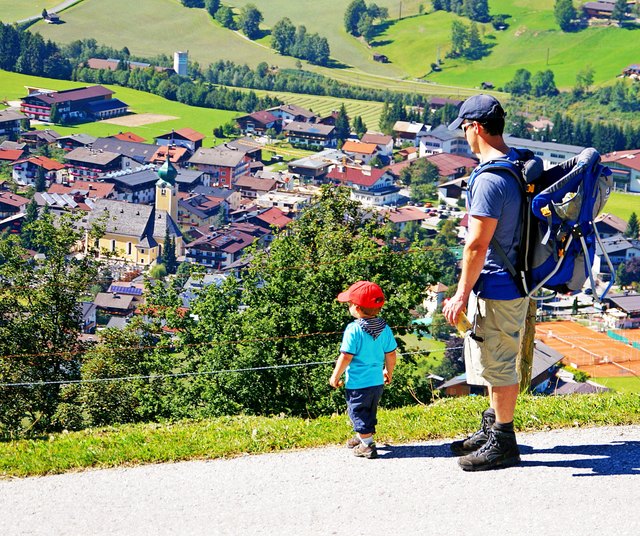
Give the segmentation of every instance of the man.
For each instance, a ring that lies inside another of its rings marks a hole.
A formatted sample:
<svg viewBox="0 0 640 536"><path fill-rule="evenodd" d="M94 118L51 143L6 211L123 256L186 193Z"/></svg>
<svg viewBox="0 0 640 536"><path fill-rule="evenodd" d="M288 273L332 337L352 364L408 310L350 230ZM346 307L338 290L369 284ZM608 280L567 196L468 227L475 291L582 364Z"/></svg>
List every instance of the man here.
<svg viewBox="0 0 640 536"><path fill-rule="evenodd" d="M467 202L469 218L468 231L462 262L462 272L456 293L443 307L443 314L448 322L455 326L468 304L468 315L473 327L465 336L465 365L468 384L488 386L490 408L483 413L480 429L466 439L452 443L451 450L461 457L458 464L466 471L486 470L517 465L521 460L513 426L513 417L519 390L516 361L527 310L528 302L505 267L504 262L492 242L492 237L514 265L519 245L522 194L517 181L507 171L480 171L479 166L470 176ZM457 118L449 127L450 131L462 127L467 142L482 163L498 158L518 159L518 153L506 145L503 135L506 114L498 101L491 96L481 94L469 98L462 104Z"/></svg>

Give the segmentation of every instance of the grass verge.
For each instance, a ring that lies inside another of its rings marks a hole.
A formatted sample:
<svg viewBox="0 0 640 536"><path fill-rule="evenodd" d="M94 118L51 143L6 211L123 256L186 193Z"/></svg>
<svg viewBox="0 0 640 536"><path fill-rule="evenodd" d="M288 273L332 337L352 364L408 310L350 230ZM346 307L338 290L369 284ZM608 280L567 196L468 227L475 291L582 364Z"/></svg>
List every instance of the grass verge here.
<svg viewBox="0 0 640 536"><path fill-rule="evenodd" d="M345 414L311 420L286 417L260 417L238 416L172 423L127 425L51 435L47 438L0 443L0 475L5 478L52 474L85 469L200 459L221 458L286 450L340 444L351 434ZM519 432L578 426L640 424L640 396L631 394L607 393L598 395L581 395L562 397L542 397L522 396L518 407L515 424ZM377 441L396 443L455 437L475 429L481 411L486 408L486 400L483 396L440 400L431 405L380 411Z"/></svg>

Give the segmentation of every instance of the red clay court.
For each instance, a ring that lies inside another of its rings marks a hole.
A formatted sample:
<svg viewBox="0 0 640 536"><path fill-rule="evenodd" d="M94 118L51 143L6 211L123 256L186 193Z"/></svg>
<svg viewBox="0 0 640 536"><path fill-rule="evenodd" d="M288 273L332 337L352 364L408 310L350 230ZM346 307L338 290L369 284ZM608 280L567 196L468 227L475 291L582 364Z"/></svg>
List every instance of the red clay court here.
<svg viewBox="0 0 640 536"><path fill-rule="evenodd" d="M604 333L594 331L573 321L542 322L536 325L536 338L540 340L565 356L563 364L575 366L594 377L616 377L636 375L640 374L640 349L634 347L630 344L616 340ZM617 336L624 337L631 342L640 342L640 329L632 330L612 330Z"/></svg>

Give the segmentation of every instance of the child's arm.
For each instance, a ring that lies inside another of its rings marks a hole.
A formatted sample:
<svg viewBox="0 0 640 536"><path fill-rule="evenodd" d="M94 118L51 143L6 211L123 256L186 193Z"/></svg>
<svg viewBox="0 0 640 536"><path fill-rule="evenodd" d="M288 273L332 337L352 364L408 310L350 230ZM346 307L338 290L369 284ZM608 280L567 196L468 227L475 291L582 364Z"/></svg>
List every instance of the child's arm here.
<svg viewBox="0 0 640 536"><path fill-rule="evenodd" d="M383 372L384 378L384 382L387 386L391 383L394 369L396 364L396 351L394 350L385 354L385 368Z"/></svg>
<svg viewBox="0 0 640 536"><path fill-rule="evenodd" d="M349 365L354 355L342 352L341 353L337 360L335 365L334 370L329 381L330 385L334 388L338 388L345 383L339 379Z"/></svg>

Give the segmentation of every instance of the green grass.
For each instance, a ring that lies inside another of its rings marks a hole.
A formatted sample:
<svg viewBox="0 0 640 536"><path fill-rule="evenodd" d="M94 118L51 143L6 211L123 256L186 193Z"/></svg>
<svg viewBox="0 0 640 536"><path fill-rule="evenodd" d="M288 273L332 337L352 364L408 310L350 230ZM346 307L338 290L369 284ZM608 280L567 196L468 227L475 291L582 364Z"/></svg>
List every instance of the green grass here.
<svg viewBox="0 0 640 536"><path fill-rule="evenodd" d="M198 459L207 459L340 444L351 434L346 415L310 419L284 417L224 417L199 421L187 421L170 424L150 424L128 425L70 433L54 434L42 439L15 441L0 443L0 476L17 477L60 473L89 468L97 468ZM640 396L626 394L603 394L559 397L522 397L516 411L515 424L518 431L529 431L576 426L623 425L640 423ZM456 437L474 429L481 411L486 408L486 400L482 396L440 400L430 406L418 406L379 411L378 442L398 443Z"/></svg>
<svg viewBox="0 0 640 536"><path fill-rule="evenodd" d="M620 192L613 192L610 196L605 206L604 211L612 214L628 221L632 212L636 212L637 216L640 213L639 205L640 201L640 195L634 194L628 194Z"/></svg>
<svg viewBox="0 0 640 536"><path fill-rule="evenodd" d="M0 20L6 24L16 22L34 16L40 16L43 9L49 9L61 4L60 0L29 0L28 2L23 0L0 0Z"/></svg>
<svg viewBox="0 0 640 536"><path fill-rule="evenodd" d="M63 135L75 133L85 133L96 136L108 136L124 131L131 131L143 137L149 142L153 142L154 136L189 126L207 136L204 141L205 147L217 144L212 134L213 128L229 121L238 116L239 112L194 107L168 100L152 94L117 86L105 86L115 91L115 96L127 103L132 111L139 114L145 113L158 114L176 117L173 119L136 127L130 127L100 122L86 123L72 126L46 125L39 125L38 128L52 128ZM59 90L81 87L90 84L35 77L0 70L0 98L8 100L16 100L26 95L25 85Z"/></svg>
<svg viewBox="0 0 640 536"><path fill-rule="evenodd" d="M606 378L590 378L591 380L614 390L620 393L631 393L640 394L640 378L636 377L622 377L614 378L608 377Z"/></svg>

